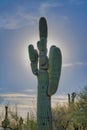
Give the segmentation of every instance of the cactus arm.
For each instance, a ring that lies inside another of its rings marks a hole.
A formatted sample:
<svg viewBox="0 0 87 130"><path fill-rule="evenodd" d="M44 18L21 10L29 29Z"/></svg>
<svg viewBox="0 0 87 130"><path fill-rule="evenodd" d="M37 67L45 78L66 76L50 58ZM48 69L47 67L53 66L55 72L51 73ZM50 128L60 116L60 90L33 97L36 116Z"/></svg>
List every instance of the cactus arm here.
<svg viewBox="0 0 87 130"><path fill-rule="evenodd" d="M34 48L33 45L29 45L28 49L30 61L33 62L37 62L38 60L38 56L37 52Z"/></svg>
<svg viewBox="0 0 87 130"><path fill-rule="evenodd" d="M37 68L38 64L38 55L37 50L34 49L33 45L29 45L28 49L30 61L31 61L31 67L33 74L37 76L38 74L38 66Z"/></svg>
<svg viewBox="0 0 87 130"><path fill-rule="evenodd" d="M62 58L60 49L55 46L52 46L50 50L49 57L49 84L48 91L48 95L50 95L50 96L54 94L57 90L59 82L61 72Z"/></svg>
<svg viewBox="0 0 87 130"><path fill-rule="evenodd" d="M43 38L47 39L48 30L47 27L47 22L45 18L43 17L41 17L39 21L39 33L40 39Z"/></svg>
<svg viewBox="0 0 87 130"><path fill-rule="evenodd" d="M37 44L37 45L39 52L39 69L42 69L47 70L48 68L48 61L47 53L47 49L46 45L47 47L46 43L47 45L46 40L45 38L41 38L41 39Z"/></svg>

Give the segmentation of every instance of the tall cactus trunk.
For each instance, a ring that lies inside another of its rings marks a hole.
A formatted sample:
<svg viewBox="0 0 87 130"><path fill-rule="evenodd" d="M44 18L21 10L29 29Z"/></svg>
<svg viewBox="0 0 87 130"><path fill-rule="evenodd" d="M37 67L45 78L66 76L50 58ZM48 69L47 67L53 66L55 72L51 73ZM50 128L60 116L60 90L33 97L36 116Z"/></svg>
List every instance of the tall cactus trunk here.
<svg viewBox="0 0 87 130"><path fill-rule="evenodd" d="M61 69L61 67L62 61L60 49L55 46L52 46L50 50L49 57L49 59L48 60L47 53L47 23L45 18L43 17L42 17L39 22L39 29L40 41L37 42L37 46L39 51L39 55L37 51L37 50L34 49L33 45L29 45L29 56L31 63L31 67L33 74L37 76L38 82L38 88L37 105L37 129L40 130L52 130L52 120L51 103L51 97L57 90L60 77ZM38 59L39 61L39 69L38 66Z"/></svg>
<svg viewBox="0 0 87 130"><path fill-rule="evenodd" d="M38 125L37 123L38 127L38 130L52 130L52 121L51 106L51 97L47 94L48 84L49 86L48 76L48 72L44 70L41 70L39 71L40 73L38 77L38 90L37 105L37 121Z"/></svg>

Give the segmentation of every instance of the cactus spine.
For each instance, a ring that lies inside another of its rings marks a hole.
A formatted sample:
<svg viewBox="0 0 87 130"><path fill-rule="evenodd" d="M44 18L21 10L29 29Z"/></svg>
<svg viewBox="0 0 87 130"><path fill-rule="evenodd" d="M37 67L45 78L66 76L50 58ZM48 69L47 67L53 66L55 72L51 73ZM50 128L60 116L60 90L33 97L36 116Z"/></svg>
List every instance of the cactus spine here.
<svg viewBox="0 0 87 130"><path fill-rule="evenodd" d="M37 105L37 124L38 130L52 130L52 121L51 104L51 97L56 91L58 87L59 80L61 71L62 58L61 54L60 49L55 46L52 46L50 49L49 58L48 60L47 53L47 23L45 18L43 17L41 17L39 23L39 29L40 41L37 42L37 46L39 51L39 55L37 51L37 50L34 49L33 45L29 45L28 49L29 53L29 57L31 62L31 67L33 74L37 76L38 82L38 88ZM39 69L38 66L38 62L39 64Z"/></svg>

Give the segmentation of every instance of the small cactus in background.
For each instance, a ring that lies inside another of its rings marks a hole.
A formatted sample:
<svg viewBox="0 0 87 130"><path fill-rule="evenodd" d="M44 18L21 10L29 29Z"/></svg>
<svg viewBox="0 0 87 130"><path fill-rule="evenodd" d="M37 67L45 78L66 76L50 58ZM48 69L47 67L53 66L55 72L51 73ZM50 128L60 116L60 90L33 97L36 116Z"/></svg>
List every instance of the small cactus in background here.
<svg viewBox="0 0 87 130"><path fill-rule="evenodd" d="M76 95L76 93L74 91L72 94L72 103L74 103Z"/></svg>
<svg viewBox="0 0 87 130"><path fill-rule="evenodd" d="M2 126L3 128L7 128L9 126L10 122L8 118L8 106L5 106L5 118L3 122L2 120Z"/></svg>
<svg viewBox="0 0 87 130"><path fill-rule="evenodd" d="M52 121L51 104L51 97L57 90L60 77L61 71L62 58L60 49L55 46L50 47L49 58L48 60L47 51L47 23L45 18L43 17L41 17L39 23L39 29L40 41L37 42L37 47L39 51L39 55L38 52L36 49L34 49L33 45L29 45L28 52L29 50L29 56L31 63L31 67L33 74L37 76L38 82L38 88L37 105L37 129L40 130L52 130ZM39 64L39 69L38 66L38 62Z"/></svg>
<svg viewBox="0 0 87 130"><path fill-rule="evenodd" d="M23 130L23 118L21 116L19 120L18 130Z"/></svg>
<svg viewBox="0 0 87 130"><path fill-rule="evenodd" d="M27 124L29 124L29 111L27 114Z"/></svg>
<svg viewBox="0 0 87 130"><path fill-rule="evenodd" d="M74 103L76 95L76 93L74 91L71 95L71 97L69 93L68 95L68 101L70 107L70 104Z"/></svg>

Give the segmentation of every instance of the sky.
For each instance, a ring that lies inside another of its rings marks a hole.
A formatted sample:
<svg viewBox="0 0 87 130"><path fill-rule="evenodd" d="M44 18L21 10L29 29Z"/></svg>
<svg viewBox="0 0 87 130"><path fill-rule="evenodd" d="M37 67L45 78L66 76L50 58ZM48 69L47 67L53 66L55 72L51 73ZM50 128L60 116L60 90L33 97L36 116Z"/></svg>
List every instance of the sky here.
<svg viewBox="0 0 87 130"><path fill-rule="evenodd" d="M57 92L56 93L53 97L55 101L60 102L61 99L62 104L66 99L67 101L67 94L70 93L75 92L77 93L83 89L87 84L87 35L86 37L87 31L87 1L85 0L36 0L1 0L0 3L0 88L1 104L16 104L20 105L20 108L26 107L28 110L31 106L33 100L34 101L36 102L37 90L37 78L32 74L30 66L30 62L28 56L28 46L29 44L33 44L35 48L37 48L36 44L39 39L39 36L38 25L40 17L44 17L47 19L48 27L48 53L49 55L49 50L51 45L55 45L61 49L62 55L62 68L60 80Z"/></svg>

